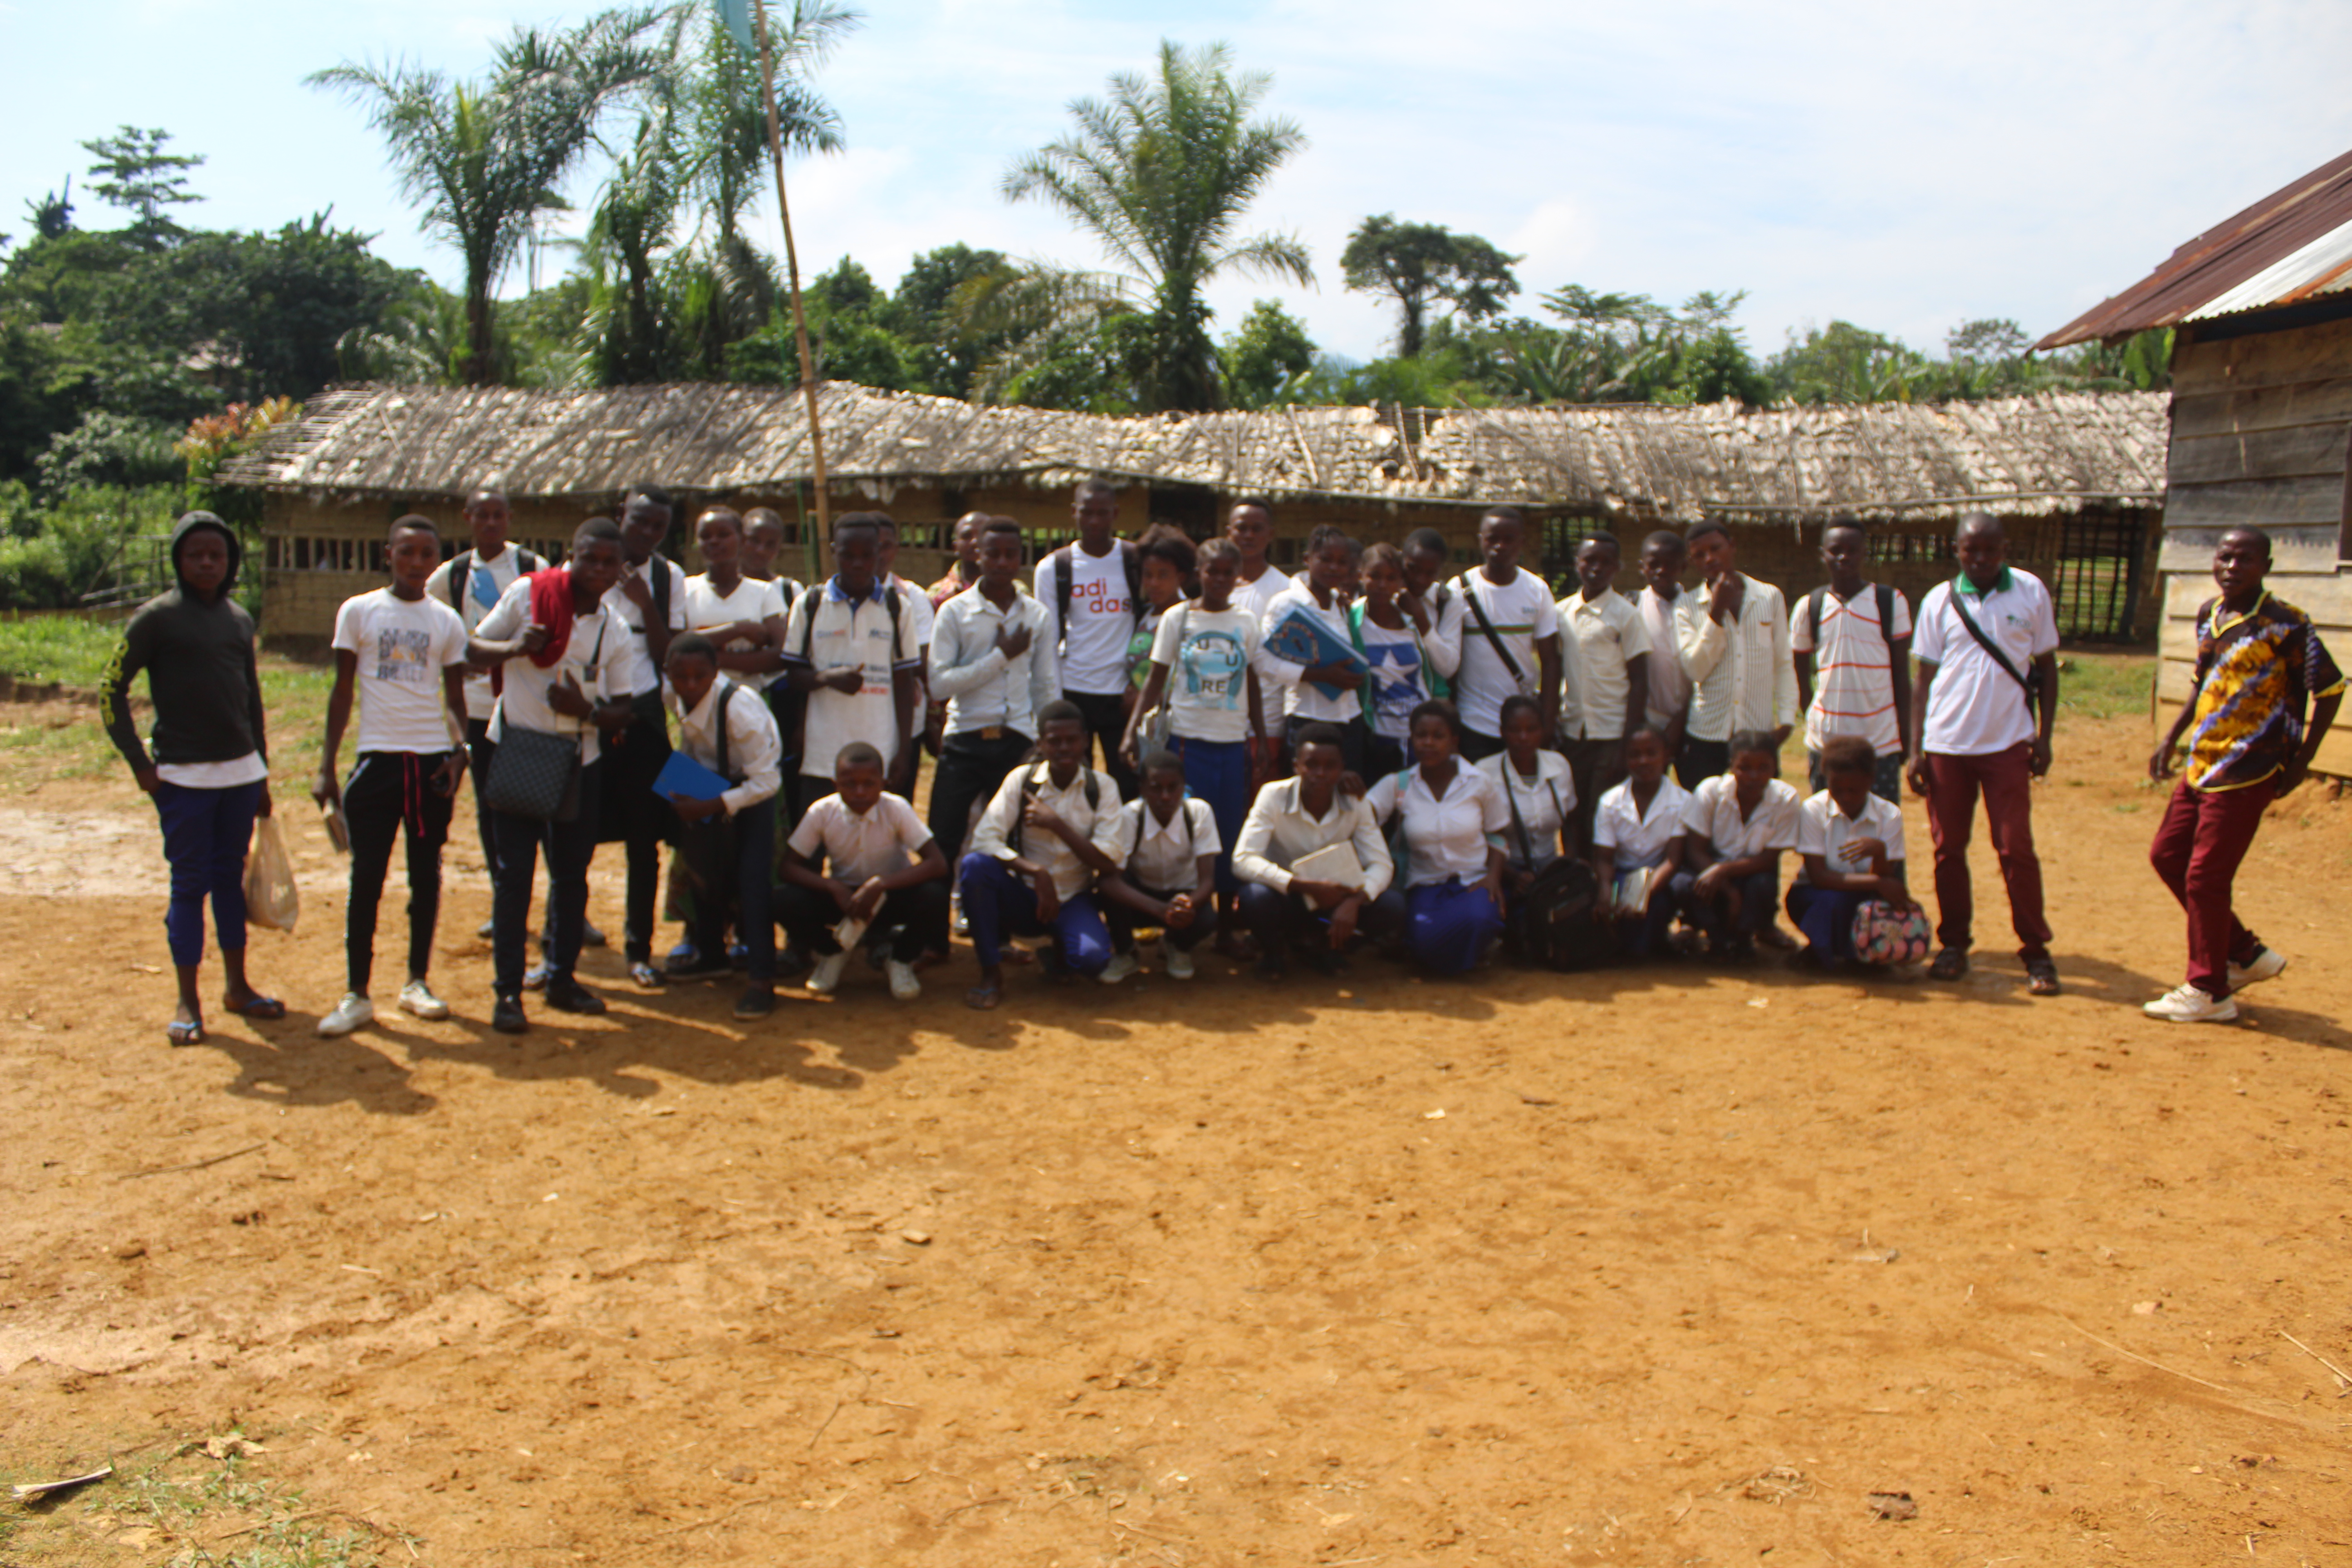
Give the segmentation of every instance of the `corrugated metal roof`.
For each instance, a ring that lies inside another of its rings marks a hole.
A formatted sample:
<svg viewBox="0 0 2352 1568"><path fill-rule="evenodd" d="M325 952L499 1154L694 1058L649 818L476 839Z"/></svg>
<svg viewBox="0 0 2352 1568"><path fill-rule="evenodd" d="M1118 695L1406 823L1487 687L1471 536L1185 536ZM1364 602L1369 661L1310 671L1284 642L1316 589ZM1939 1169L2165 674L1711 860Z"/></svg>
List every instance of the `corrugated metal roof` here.
<svg viewBox="0 0 2352 1568"><path fill-rule="evenodd" d="M2119 339L2145 330L2250 310L2273 308L2352 286L2352 153L2345 153L2183 245L2149 277L2041 340L2034 347L2042 352L2097 339Z"/></svg>

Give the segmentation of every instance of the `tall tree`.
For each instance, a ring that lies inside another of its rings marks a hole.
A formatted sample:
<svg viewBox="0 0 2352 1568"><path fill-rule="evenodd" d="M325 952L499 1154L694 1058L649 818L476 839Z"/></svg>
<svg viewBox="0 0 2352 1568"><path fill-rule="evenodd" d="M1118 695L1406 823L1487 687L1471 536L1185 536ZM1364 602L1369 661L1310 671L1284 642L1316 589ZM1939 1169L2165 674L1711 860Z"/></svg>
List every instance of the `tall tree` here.
<svg viewBox="0 0 2352 1568"><path fill-rule="evenodd" d="M1250 118L1272 83L1265 72L1235 73L1222 44L1192 51L1163 40L1154 73L1114 75L1108 100L1081 99L1070 106L1076 132L1019 160L1003 181L1008 200L1040 199L1096 239L1120 271L1091 274L1047 266L1030 269L1023 285L998 291L995 304L1024 312L1034 331L1010 353L1013 358L1057 353L1114 316L1135 315L1144 323L1138 398L1143 411L1221 407L1224 392L1203 292L1212 279L1229 272L1312 283L1307 247L1293 236L1236 233L1248 208L1283 162L1305 145L1305 134L1289 120Z"/></svg>
<svg viewBox="0 0 2352 1568"><path fill-rule="evenodd" d="M113 136L83 142L79 144L100 161L86 172L100 178L90 187L101 199L134 214L131 232L142 245L160 246L182 239L186 232L169 217L168 208L201 199L184 190L189 179L184 171L204 164L204 156L165 153L163 147L171 135L160 128L142 129L125 124Z"/></svg>
<svg viewBox="0 0 2352 1568"><path fill-rule="evenodd" d="M404 195L423 205L423 227L457 247L464 260L468 346L465 372L467 382L484 385L495 381L493 289L543 214L564 207L559 186L593 142L598 121L620 99L653 76L662 63L646 40L661 16L649 8L603 12L566 33L520 27L497 48L488 78L479 84L452 82L442 71L345 63L307 78L310 85L335 89L366 109L372 126L384 136Z"/></svg>
<svg viewBox="0 0 2352 1568"><path fill-rule="evenodd" d="M1475 322L1498 315L1519 287L1513 268L1522 258L1507 255L1481 237L1455 233L1437 225L1397 222L1391 214L1365 218L1352 236L1341 258L1343 280L1349 290L1391 295L1401 307L1399 353L1410 357L1423 352L1428 311L1434 303L1446 303L1463 320Z"/></svg>

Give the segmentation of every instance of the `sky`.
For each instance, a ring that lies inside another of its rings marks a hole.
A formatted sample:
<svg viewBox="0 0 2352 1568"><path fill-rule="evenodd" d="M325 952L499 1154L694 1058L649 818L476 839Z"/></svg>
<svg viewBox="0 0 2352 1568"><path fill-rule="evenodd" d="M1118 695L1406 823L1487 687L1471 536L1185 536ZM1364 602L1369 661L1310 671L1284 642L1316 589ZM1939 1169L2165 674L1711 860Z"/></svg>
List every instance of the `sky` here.
<svg viewBox="0 0 2352 1568"><path fill-rule="evenodd" d="M1260 111L1297 121L1308 143L1267 185L1248 226L1298 236L1311 249L1318 287L1233 279L1210 294L1225 331L1260 298L1280 299L1327 351L1367 360L1393 346L1394 308L1341 288L1338 258L1355 226L1379 213L1482 235L1520 258L1518 310L1538 314L1538 295L1570 283L1677 301L1702 289L1748 291L1738 322L1760 354L1803 329L1843 318L1934 353L1961 321L2008 316L2038 337L2140 279L2181 242L2352 146L2352 101L2336 75L2352 54L2352 8L2336 0L1968 0L1930 7L1825 0L1776 6L1691 0L1267 0L1157 5L1139 0L866 0L866 17L815 79L845 121L847 150L787 166L804 272L853 255L887 289L916 253L953 241L1080 266L1103 259L1051 210L1000 194L1011 163L1066 132L1071 100L1100 93L1112 73L1148 69L1160 39L1229 45L1236 66L1273 77ZM358 109L302 79L338 61L407 61L473 75L514 25L572 23L590 6L510 7L490 0L249 0L231 17L194 0L85 7L0 0L0 50L16 62L0 159L0 231L26 232L25 205L73 175L82 226L113 226L113 211L80 196L87 141L126 122L169 130L174 151L204 154L185 224L268 229L331 206L335 223L378 234L378 253L456 285L457 258L422 235ZM570 190L583 206L594 190L592 166Z"/></svg>

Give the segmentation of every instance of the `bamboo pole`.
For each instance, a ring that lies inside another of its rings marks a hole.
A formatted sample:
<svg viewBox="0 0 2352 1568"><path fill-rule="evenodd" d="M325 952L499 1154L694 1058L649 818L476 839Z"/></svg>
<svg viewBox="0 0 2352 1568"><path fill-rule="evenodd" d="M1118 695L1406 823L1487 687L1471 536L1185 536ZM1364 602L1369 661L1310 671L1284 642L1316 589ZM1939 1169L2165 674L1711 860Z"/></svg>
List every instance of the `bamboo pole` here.
<svg viewBox="0 0 2352 1568"><path fill-rule="evenodd" d="M766 0L748 0L761 66L766 123L786 254L789 291L810 438L813 488L817 523L817 538L803 541L819 577L824 575L830 534L827 480L813 356L805 321L795 245L786 191L776 99L774 61L766 24Z"/></svg>

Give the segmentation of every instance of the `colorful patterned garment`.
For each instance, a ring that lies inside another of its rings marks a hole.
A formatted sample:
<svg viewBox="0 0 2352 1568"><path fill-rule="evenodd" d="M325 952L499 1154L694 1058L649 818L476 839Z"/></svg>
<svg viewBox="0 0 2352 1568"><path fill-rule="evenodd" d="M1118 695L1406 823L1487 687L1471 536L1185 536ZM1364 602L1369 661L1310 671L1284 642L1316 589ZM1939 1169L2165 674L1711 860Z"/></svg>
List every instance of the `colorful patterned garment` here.
<svg viewBox="0 0 2352 1568"><path fill-rule="evenodd" d="M2195 704L2185 777L2190 787L2209 793L2241 788L2268 780L2294 758L2302 742L2307 700L2341 693L2346 683L2306 615L2266 593L2250 612L2234 619L2220 597L2209 601L2199 610Z"/></svg>

